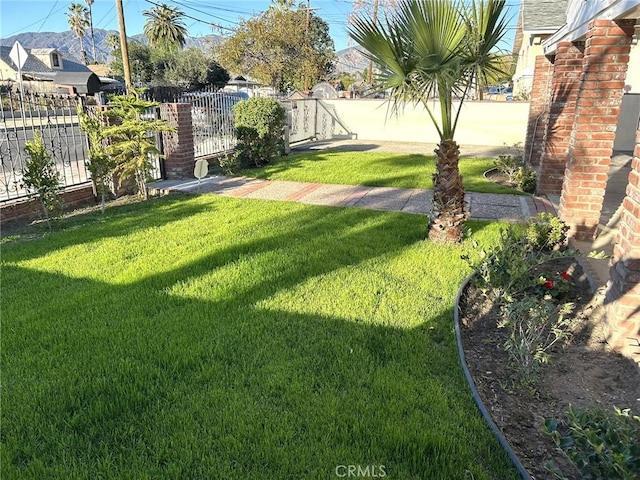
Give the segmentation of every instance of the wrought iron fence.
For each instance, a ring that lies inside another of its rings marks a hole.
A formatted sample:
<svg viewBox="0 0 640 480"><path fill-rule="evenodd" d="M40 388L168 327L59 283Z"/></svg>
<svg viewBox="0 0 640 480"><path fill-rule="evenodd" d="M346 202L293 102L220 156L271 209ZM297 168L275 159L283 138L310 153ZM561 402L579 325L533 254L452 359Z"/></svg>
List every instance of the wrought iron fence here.
<svg viewBox="0 0 640 480"><path fill-rule="evenodd" d="M212 156L233 150L236 144L232 111L234 105L249 97L240 92L223 92L211 90L185 93L177 101L181 103L191 103L193 135L195 155L196 158Z"/></svg>
<svg viewBox="0 0 640 480"><path fill-rule="evenodd" d="M56 165L63 188L81 184L91 181L86 164L88 157L88 140L86 134L81 130L77 113L80 104L86 113L93 113L96 107L88 107L82 104L82 97L65 95L51 95L31 93L20 94L15 92L7 93L0 93L0 202L22 198L29 196L29 191L22 185L22 173L27 155L24 149L26 142L33 140L35 131L40 131L46 147ZM150 158L153 168L150 173L153 179L162 178L162 163L157 157ZM143 114L142 118L148 120L159 119L159 108L153 107ZM162 139L160 134L154 133L155 142L162 153Z"/></svg>
<svg viewBox="0 0 640 480"><path fill-rule="evenodd" d="M87 155L87 140L79 125L77 110L80 101L79 97L63 95L51 95L32 93L0 93L0 202L28 196L29 192L22 186L22 173L26 156L24 149L25 142L33 140L35 132L39 130L49 152L54 160L64 186L78 185L89 181L89 176L85 162Z"/></svg>

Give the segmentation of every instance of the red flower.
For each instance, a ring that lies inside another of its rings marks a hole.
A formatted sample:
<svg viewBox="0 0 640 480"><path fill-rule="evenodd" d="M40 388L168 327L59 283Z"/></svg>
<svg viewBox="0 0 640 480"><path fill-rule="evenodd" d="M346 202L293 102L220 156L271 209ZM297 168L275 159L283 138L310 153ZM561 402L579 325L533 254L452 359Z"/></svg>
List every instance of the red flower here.
<svg viewBox="0 0 640 480"><path fill-rule="evenodd" d="M550 289L554 287L554 282L552 280L548 280L544 282L543 285L545 288L549 288Z"/></svg>
<svg viewBox="0 0 640 480"><path fill-rule="evenodd" d="M571 275L566 271L563 271L560 275L564 280L569 281L571 279Z"/></svg>

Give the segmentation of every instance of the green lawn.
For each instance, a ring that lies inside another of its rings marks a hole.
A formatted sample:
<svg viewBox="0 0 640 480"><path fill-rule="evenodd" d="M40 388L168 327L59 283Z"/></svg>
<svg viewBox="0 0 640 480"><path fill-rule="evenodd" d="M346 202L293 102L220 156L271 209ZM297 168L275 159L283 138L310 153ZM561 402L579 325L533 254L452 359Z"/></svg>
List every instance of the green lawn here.
<svg viewBox="0 0 640 480"><path fill-rule="evenodd" d="M338 479L339 465L369 467L391 479L504 479L519 478L474 404L459 364L452 321L455 292L469 269L460 258L472 245L442 247L425 240L426 223L422 216L352 209L329 208L202 195L165 198L109 209L104 216L94 214L71 218L45 237L5 242L2 248L2 479ZM468 222L477 240L485 246L497 240L499 224Z"/></svg>
<svg viewBox="0 0 640 480"><path fill-rule="evenodd" d="M406 154L352 151L317 151L300 153L282 157L271 164L261 168L246 169L240 172L243 175L257 178L338 184L433 189L432 175L435 171L435 157L416 154ZM494 167L494 159L480 158L462 158L459 163L460 170L466 190L472 192L521 194L521 192L494 184L483 177L484 172Z"/></svg>

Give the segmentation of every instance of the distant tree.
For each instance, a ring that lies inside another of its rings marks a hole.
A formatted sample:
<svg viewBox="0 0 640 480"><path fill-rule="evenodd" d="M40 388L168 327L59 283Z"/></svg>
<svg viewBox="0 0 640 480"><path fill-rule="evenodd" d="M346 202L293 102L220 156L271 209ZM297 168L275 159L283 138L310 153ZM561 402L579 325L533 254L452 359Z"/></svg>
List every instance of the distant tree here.
<svg viewBox="0 0 640 480"><path fill-rule="evenodd" d="M375 23L379 22L381 17L384 17L397 7L398 0L354 0L352 3L352 13L350 14L349 21L351 24L361 17L368 17ZM365 74L361 79L369 85L373 84L373 73L374 67L373 62L371 59Z"/></svg>
<svg viewBox="0 0 640 480"><path fill-rule="evenodd" d="M218 87L224 86L229 79L229 75L227 71L218 64L211 56L207 56L202 50L193 47L185 50L175 57L175 61L169 66L165 72L164 77L167 83L184 86L188 88L201 88L208 85L212 85Z"/></svg>
<svg viewBox="0 0 640 480"><path fill-rule="evenodd" d="M85 29L90 26L89 13L86 7L78 3L71 3L69 7L67 15L70 28L76 35L79 39L80 44L81 60L84 64L88 63L86 52L84 48L84 43L83 38L85 34Z"/></svg>
<svg viewBox="0 0 640 480"><path fill-rule="evenodd" d="M154 79L156 68L152 59L152 50L149 46L133 41L128 41L128 46L129 58L131 67L132 79L136 84L149 83ZM124 75L121 50L117 48L112 51L113 59L109 66L116 76L122 77Z"/></svg>
<svg viewBox="0 0 640 480"><path fill-rule="evenodd" d="M109 48L111 48L111 50L115 50L120 48L120 42L119 35L114 33L109 33L106 39L106 43Z"/></svg>
<svg viewBox="0 0 640 480"><path fill-rule="evenodd" d="M217 49L219 63L232 73L248 75L265 84L270 85L281 91L290 88L304 89L327 77L332 71L335 58L334 45L326 22L306 8L290 9L291 2L284 0L278 2L260 15L247 21L242 21L234 35Z"/></svg>
<svg viewBox="0 0 640 480"><path fill-rule="evenodd" d="M144 28L144 33L152 47L160 48L170 52L174 52L183 48L186 42L186 37L188 36L187 29L183 21L184 13L178 9L163 4L142 12L147 19Z"/></svg>

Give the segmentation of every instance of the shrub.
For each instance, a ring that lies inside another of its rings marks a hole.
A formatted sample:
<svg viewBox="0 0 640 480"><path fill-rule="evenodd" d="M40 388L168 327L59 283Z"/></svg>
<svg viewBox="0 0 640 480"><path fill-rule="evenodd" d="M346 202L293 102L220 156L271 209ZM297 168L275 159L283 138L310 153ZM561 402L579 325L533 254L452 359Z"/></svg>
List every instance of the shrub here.
<svg viewBox="0 0 640 480"><path fill-rule="evenodd" d="M518 169L522 163L520 158L512 155L499 155L497 159L494 162L495 167L502 173L507 176L509 183L516 184L517 180L516 178Z"/></svg>
<svg viewBox="0 0 640 480"><path fill-rule="evenodd" d="M22 186L30 192L36 195L40 202L48 227L51 228L50 221L50 214L60 209L61 205L60 193L62 189L59 175L54 161L46 148L40 131L34 131L34 140L25 142L24 150L28 154L22 174Z"/></svg>
<svg viewBox="0 0 640 480"><path fill-rule="evenodd" d="M503 306L502 311L502 319L497 327L509 329L510 335L504 346L518 372L523 383L530 383L535 379L539 369L543 364L549 363L550 357L549 351L553 345L568 340L570 336L570 329L573 322L569 316L574 306L568 303L558 306L548 300L532 296L526 296Z"/></svg>
<svg viewBox="0 0 640 480"><path fill-rule="evenodd" d="M531 268L552 258L560 256L571 256L575 253L568 250L564 251L557 247L566 243L566 232L568 228L566 224L552 215L544 213L539 215L534 219L529 220L524 230L520 226L511 225L502 231L499 245L491 252L478 249L478 257L474 260L467 256L463 257L477 273L474 281L476 285L486 293L502 301L508 301L512 295L530 286L529 272Z"/></svg>
<svg viewBox="0 0 640 480"><path fill-rule="evenodd" d="M229 175L233 174L238 165L238 161L235 155L226 153L218 157L218 161L219 165L225 174Z"/></svg>
<svg viewBox="0 0 640 480"><path fill-rule="evenodd" d="M101 200L101 212L104 213L106 196L111 192L111 184L113 180L113 173L116 165L112 158L108 155L105 149L105 137L104 132L108 122L105 115L96 111L86 112L79 105L78 110L81 129L86 133L89 141L89 159L86 164L97 192L100 196Z"/></svg>
<svg viewBox="0 0 640 480"><path fill-rule="evenodd" d="M524 155L521 144L516 144L510 147L510 153L501 155L494 161L495 168L503 174L507 176L508 181L511 185L515 186L520 190L527 193L534 193L536 186L536 173L532 168L524 163Z"/></svg>
<svg viewBox="0 0 640 480"><path fill-rule="evenodd" d="M539 213L534 220L528 222L526 237L527 241L535 248L545 250L550 250L557 249L565 245L567 241L567 232L569 228L566 223L550 213Z"/></svg>
<svg viewBox="0 0 640 480"><path fill-rule="evenodd" d="M120 187L125 180L133 179L138 187L138 194L147 199L147 185L153 166L149 158L162 156L155 144L153 132L168 132L175 133L176 129L170 126L163 120L145 120L142 115L149 109L158 105L158 103L144 100L140 95L145 91L132 89L131 93L124 95L113 96L109 103L112 107L107 113L109 120L109 125L105 127L100 135L107 140L106 154L114 161L114 172L118 179Z"/></svg>
<svg viewBox="0 0 640 480"><path fill-rule="evenodd" d="M640 470L640 416L632 415L629 409L623 410L616 408L614 412L606 412L598 408L586 409L579 411L570 406L568 414L568 425L562 434L556 419L545 419L544 430L567 455L580 471L584 479L637 480Z"/></svg>
<svg viewBox="0 0 640 480"><path fill-rule="evenodd" d="M259 166L267 164L274 158L284 155L285 149L283 134L285 123L285 111L278 101L271 99L254 97L236 104L233 108L237 141L235 157L241 166Z"/></svg>
<svg viewBox="0 0 640 480"><path fill-rule="evenodd" d="M537 176L535 171L530 167L526 165L521 165L517 170L515 178L518 188L522 191L526 193L534 193L536 189L537 181Z"/></svg>

